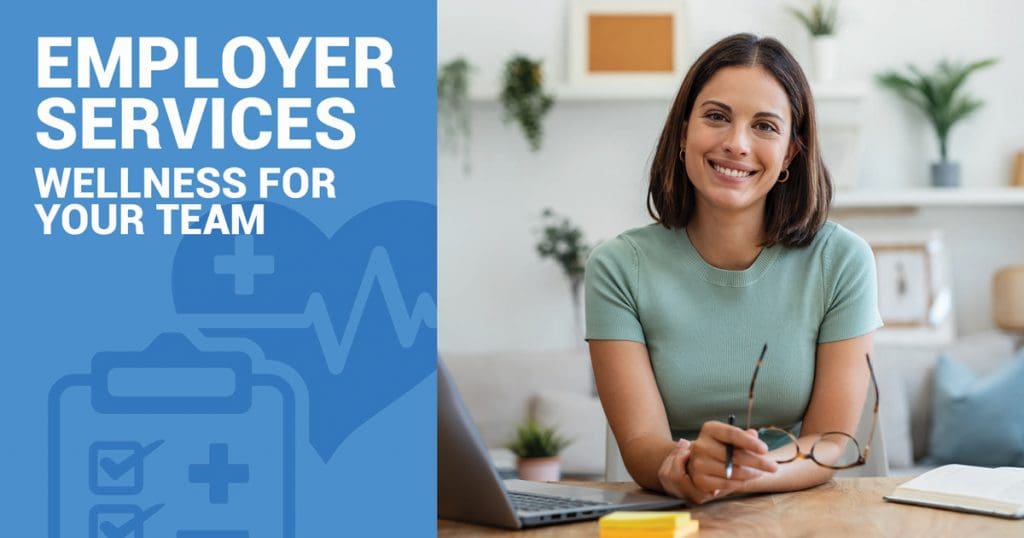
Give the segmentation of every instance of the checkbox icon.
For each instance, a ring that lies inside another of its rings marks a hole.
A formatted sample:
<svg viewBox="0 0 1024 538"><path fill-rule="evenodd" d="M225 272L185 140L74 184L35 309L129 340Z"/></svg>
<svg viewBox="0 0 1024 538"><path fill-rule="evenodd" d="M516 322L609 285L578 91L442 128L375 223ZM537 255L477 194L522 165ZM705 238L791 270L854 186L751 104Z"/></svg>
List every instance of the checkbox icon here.
<svg viewBox="0 0 1024 538"><path fill-rule="evenodd" d="M90 511L89 538L144 538L144 523L165 505L157 504L145 510L136 505L120 504L112 504L110 505L96 505Z"/></svg>
<svg viewBox="0 0 1024 538"><path fill-rule="evenodd" d="M162 444L164 440L157 440L145 446L136 441L97 441L90 446L89 457L89 479L91 491L98 495L133 495L141 492L143 485L145 459Z"/></svg>

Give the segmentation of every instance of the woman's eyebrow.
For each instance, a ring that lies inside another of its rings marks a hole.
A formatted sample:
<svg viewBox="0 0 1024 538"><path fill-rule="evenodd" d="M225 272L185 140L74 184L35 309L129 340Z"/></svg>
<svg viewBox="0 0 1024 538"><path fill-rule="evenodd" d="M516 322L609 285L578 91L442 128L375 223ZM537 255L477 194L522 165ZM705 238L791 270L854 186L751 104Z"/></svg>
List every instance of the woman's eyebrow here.
<svg viewBox="0 0 1024 538"><path fill-rule="evenodd" d="M699 106L703 107L708 106L716 106L721 108L730 113L732 112L732 108L728 105L722 102L713 100L706 100ZM780 115L773 112L767 112L763 111L755 114L754 117L771 117L785 123L785 119Z"/></svg>

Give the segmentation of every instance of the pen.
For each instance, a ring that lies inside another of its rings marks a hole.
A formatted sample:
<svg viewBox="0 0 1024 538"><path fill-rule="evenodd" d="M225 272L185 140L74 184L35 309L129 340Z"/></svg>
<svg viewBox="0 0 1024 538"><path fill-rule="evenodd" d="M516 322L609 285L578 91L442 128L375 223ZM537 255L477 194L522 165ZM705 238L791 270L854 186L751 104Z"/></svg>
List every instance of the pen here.
<svg viewBox="0 0 1024 538"><path fill-rule="evenodd" d="M734 448L732 444L726 444L725 479L731 479L733 471L733 456ZM728 418L728 422L730 426L735 426L735 414L730 414Z"/></svg>

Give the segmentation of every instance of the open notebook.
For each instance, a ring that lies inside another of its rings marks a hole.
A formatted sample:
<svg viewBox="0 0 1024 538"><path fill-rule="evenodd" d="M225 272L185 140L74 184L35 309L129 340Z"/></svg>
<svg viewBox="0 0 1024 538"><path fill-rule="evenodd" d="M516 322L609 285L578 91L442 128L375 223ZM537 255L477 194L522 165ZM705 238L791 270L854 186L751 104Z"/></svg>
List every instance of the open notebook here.
<svg viewBox="0 0 1024 538"><path fill-rule="evenodd" d="M989 468L955 464L940 467L925 473L899 486L889 495L884 497L886 500L1012 518L1024 518L1024 468L1018 467Z"/></svg>

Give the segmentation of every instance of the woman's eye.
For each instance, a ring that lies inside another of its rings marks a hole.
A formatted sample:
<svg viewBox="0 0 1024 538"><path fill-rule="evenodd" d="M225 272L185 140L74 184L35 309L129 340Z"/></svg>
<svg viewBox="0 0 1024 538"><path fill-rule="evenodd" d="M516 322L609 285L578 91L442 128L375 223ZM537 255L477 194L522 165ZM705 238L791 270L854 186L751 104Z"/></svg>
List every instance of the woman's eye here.
<svg viewBox="0 0 1024 538"><path fill-rule="evenodd" d="M707 114L704 117L712 121L725 121L726 119L725 115L721 113L717 112L711 112Z"/></svg>
<svg viewBox="0 0 1024 538"><path fill-rule="evenodd" d="M770 123L760 123L754 126L757 129L766 132L778 132L778 130L775 126Z"/></svg>

